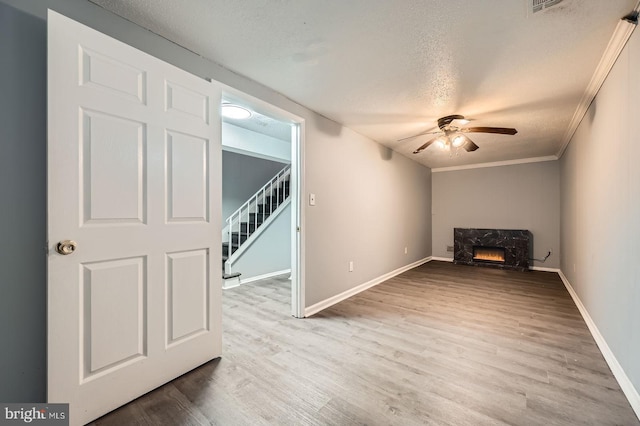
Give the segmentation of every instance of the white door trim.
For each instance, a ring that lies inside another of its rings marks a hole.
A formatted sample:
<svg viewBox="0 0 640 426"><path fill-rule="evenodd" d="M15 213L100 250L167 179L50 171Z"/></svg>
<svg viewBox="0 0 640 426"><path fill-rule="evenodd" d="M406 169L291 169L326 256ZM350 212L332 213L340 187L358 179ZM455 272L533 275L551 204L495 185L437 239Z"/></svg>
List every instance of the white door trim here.
<svg viewBox="0 0 640 426"><path fill-rule="evenodd" d="M292 281L297 284L292 286L291 298L292 302L292 316L299 318L304 318L305 306L305 234L306 234L304 209L305 209L304 171L305 167L304 161L305 157L304 155L305 137L306 133L304 120L300 120L293 126L292 133L292 169L291 173L292 179L291 190L293 195L292 204L294 208L292 216Z"/></svg>
<svg viewBox="0 0 640 426"><path fill-rule="evenodd" d="M292 211L291 238L291 279L292 283L291 292L291 315L297 318L303 318L305 309L305 249L304 180L304 173L305 119L288 111L229 86L223 84L222 95L223 99L232 100L242 105L248 106L257 110L262 114L292 124L291 159L291 179L290 188Z"/></svg>

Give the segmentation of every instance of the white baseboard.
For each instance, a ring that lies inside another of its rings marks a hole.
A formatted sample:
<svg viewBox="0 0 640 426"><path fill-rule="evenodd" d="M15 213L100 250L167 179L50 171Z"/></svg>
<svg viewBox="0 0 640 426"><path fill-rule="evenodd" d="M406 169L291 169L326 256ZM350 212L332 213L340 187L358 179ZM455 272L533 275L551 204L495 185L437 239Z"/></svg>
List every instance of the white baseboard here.
<svg viewBox="0 0 640 426"><path fill-rule="evenodd" d="M291 274L291 269L287 269L285 270L277 271L252 277L246 278L240 278L240 285L245 284L260 280L271 278L282 275L287 274Z"/></svg>
<svg viewBox="0 0 640 426"><path fill-rule="evenodd" d="M538 271L552 272L559 273L560 269L556 268L540 267L538 266L534 266L529 269L533 270ZM454 260L453 258L437 257L432 257L431 260L436 261L453 262Z"/></svg>
<svg viewBox="0 0 640 426"><path fill-rule="evenodd" d="M640 395L626 374L594 322L577 294L562 271L558 270L559 275L577 307L589 329L596 343L624 393L636 415L640 420Z"/></svg>
<svg viewBox="0 0 640 426"><path fill-rule="evenodd" d="M529 269L536 271L552 272L560 274L561 272L559 268L554 268L535 266L533 266Z"/></svg>
<svg viewBox="0 0 640 426"><path fill-rule="evenodd" d="M402 267L364 283L341 293L324 300L313 305L305 308L304 312L304 316L307 317L311 316L323 310L348 298L368 289L385 281L406 271L414 268L432 260L432 257L427 257Z"/></svg>

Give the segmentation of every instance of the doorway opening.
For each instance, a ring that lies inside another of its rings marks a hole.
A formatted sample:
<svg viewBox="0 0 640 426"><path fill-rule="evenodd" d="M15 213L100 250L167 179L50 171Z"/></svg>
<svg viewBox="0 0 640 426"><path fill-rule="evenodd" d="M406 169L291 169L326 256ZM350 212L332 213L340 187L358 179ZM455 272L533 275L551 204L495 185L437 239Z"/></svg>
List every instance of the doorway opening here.
<svg viewBox="0 0 640 426"><path fill-rule="evenodd" d="M222 248L223 288L227 289L262 280L271 279L290 282L291 298L291 315L300 318L304 316L304 288L302 271L301 214L300 196L302 183L301 156L304 123L302 119L274 106L233 90L223 91L221 106L222 120Z"/></svg>

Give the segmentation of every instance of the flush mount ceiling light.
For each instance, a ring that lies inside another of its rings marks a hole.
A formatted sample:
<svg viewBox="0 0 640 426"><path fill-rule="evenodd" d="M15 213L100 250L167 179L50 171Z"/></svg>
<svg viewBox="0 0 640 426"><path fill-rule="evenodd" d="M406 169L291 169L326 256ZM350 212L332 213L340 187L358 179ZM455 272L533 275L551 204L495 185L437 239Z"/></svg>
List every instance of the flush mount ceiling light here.
<svg viewBox="0 0 640 426"><path fill-rule="evenodd" d="M246 119L252 116L251 111L243 107L237 105L229 104L223 104L221 107L221 112L223 117L234 119Z"/></svg>

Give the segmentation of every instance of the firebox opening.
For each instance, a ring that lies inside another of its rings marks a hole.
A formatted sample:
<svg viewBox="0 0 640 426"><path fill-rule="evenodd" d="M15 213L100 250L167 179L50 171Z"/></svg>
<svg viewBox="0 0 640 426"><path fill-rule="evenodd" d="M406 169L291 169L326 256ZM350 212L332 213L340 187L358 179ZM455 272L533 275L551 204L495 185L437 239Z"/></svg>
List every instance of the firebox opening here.
<svg viewBox="0 0 640 426"><path fill-rule="evenodd" d="M473 246L473 261L480 262L484 262L505 263L505 248L497 247Z"/></svg>

